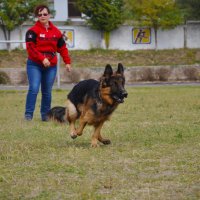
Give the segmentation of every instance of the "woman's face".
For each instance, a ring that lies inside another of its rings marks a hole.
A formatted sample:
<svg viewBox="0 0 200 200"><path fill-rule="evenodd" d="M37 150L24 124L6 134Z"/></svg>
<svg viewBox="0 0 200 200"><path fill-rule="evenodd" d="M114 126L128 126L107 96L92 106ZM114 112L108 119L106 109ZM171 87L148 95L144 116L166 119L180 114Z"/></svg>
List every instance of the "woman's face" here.
<svg viewBox="0 0 200 200"><path fill-rule="evenodd" d="M39 11L38 16L37 16L39 21L44 25L48 25L49 20L50 18L50 14L49 14L47 9L45 7L43 10Z"/></svg>

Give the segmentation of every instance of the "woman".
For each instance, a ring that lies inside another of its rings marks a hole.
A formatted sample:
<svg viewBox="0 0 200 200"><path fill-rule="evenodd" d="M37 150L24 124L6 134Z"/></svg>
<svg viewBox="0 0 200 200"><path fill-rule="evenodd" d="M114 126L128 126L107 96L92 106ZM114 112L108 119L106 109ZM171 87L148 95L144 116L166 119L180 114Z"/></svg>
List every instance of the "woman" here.
<svg viewBox="0 0 200 200"><path fill-rule="evenodd" d="M70 59L66 45L61 32L49 21L50 17L50 12L49 8L45 5L41 5L36 7L35 11L35 15L38 19L34 26L29 29L26 34L26 46L28 54L27 67L27 73L29 84L29 89L27 95L26 102L25 115L25 119L29 121L32 120L36 102L38 92L41 84L41 89L42 95L40 112L42 121L47 121L46 113L50 110L51 104L51 96L53 84L56 76L57 66L57 59L56 52L60 53L62 57L65 64L66 69L70 72L71 68Z"/></svg>

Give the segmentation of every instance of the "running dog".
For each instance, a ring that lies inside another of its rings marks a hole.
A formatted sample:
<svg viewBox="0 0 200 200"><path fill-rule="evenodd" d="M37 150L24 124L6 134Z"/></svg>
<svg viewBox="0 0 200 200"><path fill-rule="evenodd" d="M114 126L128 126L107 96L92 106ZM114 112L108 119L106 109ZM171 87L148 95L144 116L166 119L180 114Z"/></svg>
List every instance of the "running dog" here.
<svg viewBox="0 0 200 200"><path fill-rule="evenodd" d="M111 143L110 139L106 139L101 136L101 130L104 122L108 120L112 114L119 104L124 102L124 98L126 98L128 94L124 87L125 84L124 69L123 65L119 62L117 71L113 72L111 65L106 65L104 72L99 81L92 79L80 81L70 92L67 97L67 103L66 107L55 107L50 110L48 115L49 119L53 119L62 122L69 122L70 128L70 136L74 139L78 136L82 135L84 127L88 124L94 126L94 131L92 135L91 147L98 147L98 141L106 145ZM79 118L79 125L76 129L75 123Z"/></svg>

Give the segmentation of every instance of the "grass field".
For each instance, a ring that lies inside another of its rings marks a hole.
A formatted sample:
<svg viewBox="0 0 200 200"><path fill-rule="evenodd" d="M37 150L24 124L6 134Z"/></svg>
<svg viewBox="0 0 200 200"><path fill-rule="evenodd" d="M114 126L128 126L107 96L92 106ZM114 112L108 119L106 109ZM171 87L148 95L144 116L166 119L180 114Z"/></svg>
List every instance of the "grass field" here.
<svg viewBox="0 0 200 200"><path fill-rule="evenodd" d="M30 122L24 122L23 116L26 91L0 91L0 102L1 106L0 113L0 199L51 199L90 200L147 200L179 200L190 199L195 200L200 199L200 87L190 86L164 86L162 87L144 87L128 88L129 95L124 104L120 105L109 122L106 122L103 128L103 134L111 140L113 144L106 146L102 145L95 149L90 147L91 127L87 127L83 135L75 140L70 139L67 125L60 125L54 122L41 122L39 115L39 98L34 120ZM67 91L53 91L53 105L64 105Z"/></svg>

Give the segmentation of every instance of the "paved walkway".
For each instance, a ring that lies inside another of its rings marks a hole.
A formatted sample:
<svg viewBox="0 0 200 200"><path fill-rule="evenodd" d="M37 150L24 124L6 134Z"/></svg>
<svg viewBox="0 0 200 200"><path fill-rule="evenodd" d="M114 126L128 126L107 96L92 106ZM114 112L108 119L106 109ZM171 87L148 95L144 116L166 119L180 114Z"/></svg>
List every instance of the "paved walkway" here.
<svg viewBox="0 0 200 200"><path fill-rule="evenodd" d="M144 83L139 83L127 84L126 87L136 87L153 86L178 86L176 85L185 86L200 86L200 82L146 82ZM0 90L25 90L25 92L28 88L28 86L26 85L4 85L0 84ZM54 89L68 90L72 89L75 84L71 83L73 84L61 84L59 88L59 86L55 84L53 88Z"/></svg>
<svg viewBox="0 0 200 200"><path fill-rule="evenodd" d="M26 90L24 91L28 90L28 86L26 85L1 85L0 83L0 90L23 90L21 91ZM53 89L70 89L75 85L73 84L63 84L65 85L61 85L59 88L57 85L54 85Z"/></svg>

